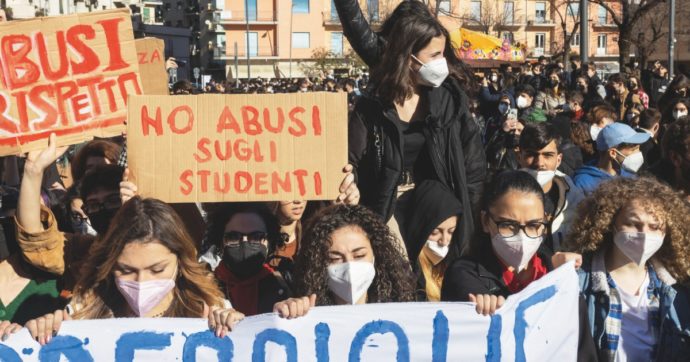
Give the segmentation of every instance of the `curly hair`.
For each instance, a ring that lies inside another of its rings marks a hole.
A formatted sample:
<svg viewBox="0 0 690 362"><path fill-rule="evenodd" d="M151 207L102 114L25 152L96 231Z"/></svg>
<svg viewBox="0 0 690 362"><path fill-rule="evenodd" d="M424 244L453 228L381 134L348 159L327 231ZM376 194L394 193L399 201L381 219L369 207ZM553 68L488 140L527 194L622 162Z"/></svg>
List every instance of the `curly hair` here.
<svg viewBox="0 0 690 362"><path fill-rule="evenodd" d="M375 267L376 275L368 291L367 299L369 303L414 301L415 279L410 265L404 257L387 226L381 218L368 209L362 206L333 205L320 211L310 222L306 227L301 246L296 256L295 263L295 289L298 295L306 295L317 294L317 305L335 305L335 300L328 287L328 279L329 251L332 241L331 236L335 231L348 226L357 227L365 233L371 244L375 260Z"/></svg>
<svg viewBox="0 0 690 362"><path fill-rule="evenodd" d="M665 239L663 245L655 254L655 258L665 266L674 278L682 282L690 277L690 210L690 206L684 202L680 195L669 187L651 178L645 177L635 179L619 177L603 184L578 206L578 214L566 239L566 249L579 253L584 253L604 251L613 244L613 227L616 217L622 208L634 201L641 202L647 212L651 213L664 222L665 232Z"/></svg>

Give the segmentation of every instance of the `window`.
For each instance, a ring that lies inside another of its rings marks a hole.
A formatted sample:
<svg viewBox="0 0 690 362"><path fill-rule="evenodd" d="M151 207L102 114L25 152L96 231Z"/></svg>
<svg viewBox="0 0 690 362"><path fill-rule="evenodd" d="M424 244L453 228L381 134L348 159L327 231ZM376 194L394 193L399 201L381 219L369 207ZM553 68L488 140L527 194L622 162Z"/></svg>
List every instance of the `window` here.
<svg viewBox="0 0 690 362"><path fill-rule="evenodd" d="M579 8L580 4L578 3L572 3L568 4L567 12L567 16L569 16L575 18L579 17Z"/></svg>
<svg viewBox="0 0 690 362"><path fill-rule="evenodd" d="M249 56L258 56L258 33L256 32L249 32L248 34L247 32L248 46L248 52Z"/></svg>
<svg viewBox="0 0 690 362"><path fill-rule="evenodd" d="M471 19L476 20L474 21L479 21L481 18L482 8L481 10L482 5L481 1L472 1L471 4L470 13Z"/></svg>
<svg viewBox="0 0 690 362"><path fill-rule="evenodd" d="M343 55L343 33L341 32L332 32L331 35L331 51L334 55L341 56Z"/></svg>
<svg viewBox="0 0 690 362"><path fill-rule="evenodd" d="M310 46L310 33L306 32L293 32L292 35L292 48L299 49L308 49Z"/></svg>
<svg viewBox="0 0 690 362"><path fill-rule="evenodd" d="M367 8L369 16L370 21L378 21L379 19L379 0L367 0Z"/></svg>
<svg viewBox="0 0 690 362"><path fill-rule="evenodd" d="M257 19L257 0L245 0L246 1L245 3L247 7L246 12L247 19L250 21L256 21Z"/></svg>
<svg viewBox="0 0 690 362"><path fill-rule="evenodd" d="M504 12L503 16L505 20L505 23L510 25L514 23L514 2L510 1L506 1L504 4Z"/></svg>
<svg viewBox="0 0 690 362"><path fill-rule="evenodd" d="M451 13L450 12L450 0L441 0L439 4L439 8L441 12Z"/></svg>
<svg viewBox="0 0 690 362"><path fill-rule="evenodd" d="M331 20L335 20L337 21L339 20L339 16L337 12L337 10L335 6L334 0L331 0L331 10L330 14Z"/></svg>
<svg viewBox="0 0 690 362"><path fill-rule="evenodd" d="M580 33L575 33L573 34L572 34L570 43L571 47L579 47L580 45Z"/></svg>
<svg viewBox="0 0 690 362"><path fill-rule="evenodd" d="M537 33L535 36L535 48L543 49L541 50L543 51L545 43L545 33Z"/></svg>
<svg viewBox="0 0 690 362"><path fill-rule="evenodd" d="M598 9L598 14L597 18L598 20L598 24L606 24L607 22L607 16L608 14L607 9L600 5Z"/></svg>
<svg viewBox="0 0 690 362"><path fill-rule="evenodd" d="M143 23L148 24L149 24L153 23L152 15L151 14L153 9L152 9L148 7L144 7L143 9L142 18Z"/></svg>
<svg viewBox="0 0 690 362"><path fill-rule="evenodd" d="M309 0L293 0L292 5L293 14L294 13L309 13Z"/></svg>
<svg viewBox="0 0 690 362"><path fill-rule="evenodd" d="M604 55L606 54L607 42L607 35L605 34L599 34L597 38L597 55Z"/></svg>
<svg viewBox="0 0 690 362"><path fill-rule="evenodd" d="M538 23L545 23L546 21L546 3L544 2L539 2L535 3L535 21Z"/></svg>

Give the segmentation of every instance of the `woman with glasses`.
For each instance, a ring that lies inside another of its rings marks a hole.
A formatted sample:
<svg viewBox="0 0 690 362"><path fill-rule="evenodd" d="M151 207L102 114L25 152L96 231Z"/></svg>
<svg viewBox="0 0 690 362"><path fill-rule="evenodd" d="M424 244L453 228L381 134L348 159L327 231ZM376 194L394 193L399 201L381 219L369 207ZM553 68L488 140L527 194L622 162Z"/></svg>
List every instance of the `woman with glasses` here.
<svg viewBox="0 0 690 362"><path fill-rule="evenodd" d="M208 243L210 247L202 260L210 260L211 266L215 267L214 274L224 287L225 293L235 309L247 315L253 315L271 312L274 304L289 297L290 293L288 286L281 274L267 263L278 248L283 247L284 241L276 218L264 203L229 203L215 210L211 216L208 232Z"/></svg>
<svg viewBox="0 0 690 362"><path fill-rule="evenodd" d="M496 175L487 186L482 203L481 214L482 231L470 242L468 254L449 266L445 274L441 298L445 301L471 301L477 303L477 312L486 315L491 314L502 305L507 296L520 291L533 281L539 279L551 269L550 256L545 254L542 242L547 232L547 217L544 210L544 195L541 187L528 173L520 171L505 171Z"/></svg>
<svg viewBox="0 0 690 362"><path fill-rule="evenodd" d="M690 354L690 300L688 290L679 287L690 280L690 208L678 192L652 179L642 177L637 179L618 178L603 184L583 203L569 238L568 249L583 254L583 264L579 271L581 292L587 302L589 322L600 361L687 361Z"/></svg>
<svg viewBox="0 0 690 362"><path fill-rule="evenodd" d="M525 171L504 171L494 176L485 189L481 205L481 221L482 231L471 240L468 254L454 262L446 271L442 288L441 300L446 301L470 301L476 303L476 309L479 314L490 315L503 305L506 297L520 291L532 282L547 274L552 268L551 257L542 243L548 231L544 206L544 194L538 182ZM578 354L577 361L596 361L594 344L588 330L584 301L580 299Z"/></svg>

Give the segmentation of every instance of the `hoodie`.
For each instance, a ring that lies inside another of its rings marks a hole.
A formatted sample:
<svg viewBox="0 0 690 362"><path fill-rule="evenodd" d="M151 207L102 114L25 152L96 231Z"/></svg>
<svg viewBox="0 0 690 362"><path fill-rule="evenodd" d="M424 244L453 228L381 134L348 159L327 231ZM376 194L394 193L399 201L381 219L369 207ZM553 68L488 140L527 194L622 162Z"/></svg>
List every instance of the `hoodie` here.
<svg viewBox="0 0 690 362"><path fill-rule="evenodd" d="M406 248L417 277L417 300L422 301L440 301L441 288L448 260L453 260L450 252L445 258L440 260L431 250L425 248L429 235L445 220L453 216L459 216L462 212L462 205L448 188L438 181L434 180L426 180L417 185L414 192L414 202L411 214L412 218L405 231ZM459 219L452 243L456 243L462 236L462 223Z"/></svg>
<svg viewBox="0 0 690 362"><path fill-rule="evenodd" d="M582 167L577 170L574 175L573 180L576 186L582 189L586 196L587 195L591 194L601 183L612 179L615 177L600 169L594 164L591 163ZM625 170L621 169L619 176L626 177L633 177L636 175Z"/></svg>

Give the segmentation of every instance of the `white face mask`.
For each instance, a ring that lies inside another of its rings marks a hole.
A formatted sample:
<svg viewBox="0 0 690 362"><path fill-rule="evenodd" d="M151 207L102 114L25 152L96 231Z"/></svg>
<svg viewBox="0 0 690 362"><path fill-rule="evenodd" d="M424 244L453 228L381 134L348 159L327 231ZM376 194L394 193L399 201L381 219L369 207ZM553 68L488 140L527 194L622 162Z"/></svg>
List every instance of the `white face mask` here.
<svg viewBox="0 0 690 362"><path fill-rule="evenodd" d="M550 182L552 181L555 176L556 172L547 170L536 170L528 168L523 168L522 171L529 173L532 177L536 179L542 188Z"/></svg>
<svg viewBox="0 0 690 362"><path fill-rule="evenodd" d="M673 117L676 121L677 120L682 117L688 115L688 112L686 111L673 111Z"/></svg>
<svg viewBox="0 0 690 362"><path fill-rule="evenodd" d="M517 107L520 109L528 108L529 104L527 100L524 96L519 96L517 100Z"/></svg>
<svg viewBox="0 0 690 362"><path fill-rule="evenodd" d="M637 232L616 232L614 235L614 244L620 249L622 253L639 266L644 264L662 247L665 235L661 234L656 234Z"/></svg>
<svg viewBox="0 0 690 362"><path fill-rule="evenodd" d="M621 168L629 172L633 173L637 173L639 169L640 169L644 162L644 157L641 152L637 152L628 156L624 156L623 154L616 150L617 153L625 158L621 164Z"/></svg>
<svg viewBox="0 0 690 362"><path fill-rule="evenodd" d="M418 72L422 82L430 86L435 87L439 87L447 77L449 73L447 62L445 58L441 58L433 60L427 63L423 63L416 57L413 54L412 57L418 61L422 65Z"/></svg>
<svg viewBox="0 0 690 362"><path fill-rule="evenodd" d="M590 128L590 135L593 141L596 141L598 136L602 129L598 125L592 124Z"/></svg>
<svg viewBox="0 0 690 362"><path fill-rule="evenodd" d="M330 265L328 268L329 281L328 282L329 289L337 296L345 301L346 303L354 305L361 297L367 293L368 289L376 275L374 264L370 262L353 261L355 262L349 262Z"/></svg>
<svg viewBox="0 0 690 362"><path fill-rule="evenodd" d="M425 250L428 250L427 255L434 265L438 265L447 255L449 251L449 245L441 246L439 245L438 241L431 240L427 240L425 246Z"/></svg>
<svg viewBox="0 0 690 362"><path fill-rule="evenodd" d="M529 238L521 229L519 233L511 237L504 237L498 233L491 240L494 251L499 258L508 266L514 268L515 272L519 272L525 269L532 258L536 253L543 239L542 237L534 238Z"/></svg>

